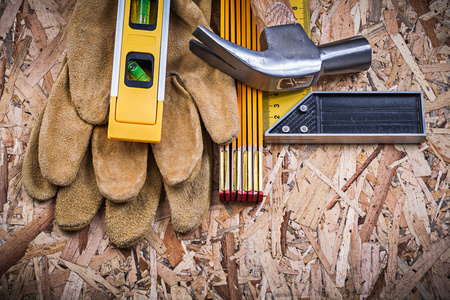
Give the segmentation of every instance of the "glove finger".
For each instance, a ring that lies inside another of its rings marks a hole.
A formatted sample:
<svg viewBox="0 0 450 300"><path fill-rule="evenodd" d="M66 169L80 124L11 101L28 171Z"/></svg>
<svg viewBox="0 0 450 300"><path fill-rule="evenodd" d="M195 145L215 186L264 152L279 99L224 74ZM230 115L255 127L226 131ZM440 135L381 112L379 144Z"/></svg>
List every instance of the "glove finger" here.
<svg viewBox="0 0 450 300"><path fill-rule="evenodd" d="M139 242L148 232L151 226L154 215L158 206L162 188L162 178L156 165L153 155L150 150L148 161L147 177L144 185L137 197L131 201L124 203L116 203L106 200L106 220L107 232L111 242L117 246L122 248L131 246Z"/></svg>
<svg viewBox="0 0 450 300"><path fill-rule="evenodd" d="M103 197L98 189L96 184L94 171L92 163L92 156L91 151L88 150L84 156L82 162L75 180L71 185L59 189L56 200L55 213L55 220L59 227L64 230L73 231L79 230L88 225L97 212L103 202Z"/></svg>
<svg viewBox="0 0 450 300"><path fill-rule="evenodd" d="M45 110L39 135L39 163L43 176L53 184L60 186L66 186L73 182L77 174L82 159L87 149L93 128L93 126L83 121L77 114L75 107L72 105L69 87L68 66L64 60L63 66L54 86Z"/></svg>
<svg viewBox="0 0 450 300"><path fill-rule="evenodd" d="M240 128L239 119L239 112L237 103L237 99L234 80L218 70L206 70L198 72L202 74L208 74L208 76L201 79L195 79L190 76L186 76L186 89L192 96L197 106L205 126L213 141L219 144L228 144L234 140L238 136Z"/></svg>
<svg viewBox="0 0 450 300"><path fill-rule="evenodd" d="M92 151L94 168L98 187L104 197L114 202L124 202L136 197L144 184L147 170L148 144L113 140L107 139L107 125L103 126L95 126L92 137Z"/></svg>
<svg viewBox="0 0 450 300"><path fill-rule="evenodd" d="M211 145L208 138L206 143L205 139L205 144L200 171L194 180L181 186L171 186L164 182L165 189L171 212L171 219L175 231L185 234L193 231L201 224L209 208L211 193L212 171L212 160Z"/></svg>
<svg viewBox="0 0 450 300"><path fill-rule="evenodd" d="M168 47L168 63L167 70L179 73L182 78L184 87L194 100L198 108L203 122L213 141L219 144L227 144L234 140L239 133L239 113L238 109L235 82L231 77L212 67L197 56L190 52L188 48L190 39L192 39L192 33L199 24L208 28L210 8L205 1L199 1L199 7L191 0L174 0L171 7L172 11L170 19Z"/></svg>
<svg viewBox="0 0 450 300"><path fill-rule="evenodd" d="M209 26L211 11L211 1L205 0L171 0L171 14L170 21L176 21L177 23L180 21L185 23L185 26L189 27L193 29L199 25L205 26ZM179 27L169 26L169 30Z"/></svg>
<svg viewBox="0 0 450 300"><path fill-rule="evenodd" d="M43 110L37 119L32 130L26 153L24 158L22 170L22 177L23 185L27 193L33 198L40 201L45 201L55 196L58 188L42 176L41 170L39 164L38 152L39 138L39 134L45 109Z"/></svg>
<svg viewBox="0 0 450 300"><path fill-rule="evenodd" d="M117 0L77 0L70 23L68 26L68 36L67 53L70 72L70 84L72 95L72 100L81 118L86 122L92 124L103 124L107 121L110 98L110 88L114 47L115 26L117 5Z"/></svg>
<svg viewBox="0 0 450 300"><path fill-rule="evenodd" d="M194 3L198 6L204 17L206 21L206 24L210 24L211 22L212 0L194 0Z"/></svg>
<svg viewBox="0 0 450 300"><path fill-rule="evenodd" d="M178 185L189 181L195 178L200 168L203 147L201 126L197 109L191 97L180 84L178 75L170 75L166 81L166 94L164 106L164 116L162 122L162 133L161 142L157 144L152 144L154 155L158 166L165 182L171 185Z"/></svg>

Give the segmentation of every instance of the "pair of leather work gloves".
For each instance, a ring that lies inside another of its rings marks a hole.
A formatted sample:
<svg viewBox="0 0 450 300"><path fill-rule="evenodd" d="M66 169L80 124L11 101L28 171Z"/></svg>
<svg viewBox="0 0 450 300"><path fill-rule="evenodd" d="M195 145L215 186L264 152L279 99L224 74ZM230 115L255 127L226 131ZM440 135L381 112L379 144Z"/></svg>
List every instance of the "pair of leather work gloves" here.
<svg viewBox="0 0 450 300"><path fill-rule="evenodd" d="M62 229L73 231L86 227L106 200L106 221L108 237L117 247L127 247L137 243L148 233L164 187L170 207L173 226L177 232L188 233L200 225L209 207L212 173L211 139L218 144L226 144L235 139L239 131L239 115L234 80L219 71L214 69L191 53L188 48L192 32L198 25L209 26L212 0L172 0L170 17L166 89L163 117L161 143L151 144L109 140L107 136L107 127L117 5L116 0L78 0L67 30L67 49L61 69L45 108L34 125L24 160L22 177L25 190L36 200L44 201L56 196L55 221Z"/></svg>

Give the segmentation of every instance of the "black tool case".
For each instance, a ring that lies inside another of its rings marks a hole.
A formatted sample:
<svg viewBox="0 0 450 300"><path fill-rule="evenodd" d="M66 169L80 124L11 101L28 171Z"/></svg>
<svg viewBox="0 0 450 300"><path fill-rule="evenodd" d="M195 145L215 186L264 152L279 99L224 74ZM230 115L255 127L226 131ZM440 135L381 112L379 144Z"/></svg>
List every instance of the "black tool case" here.
<svg viewBox="0 0 450 300"><path fill-rule="evenodd" d="M310 93L301 101L297 104L269 129L265 132L265 142L270 143L419 143L424 141L426 137L423 97L422 92L316 92Z"/></svg>

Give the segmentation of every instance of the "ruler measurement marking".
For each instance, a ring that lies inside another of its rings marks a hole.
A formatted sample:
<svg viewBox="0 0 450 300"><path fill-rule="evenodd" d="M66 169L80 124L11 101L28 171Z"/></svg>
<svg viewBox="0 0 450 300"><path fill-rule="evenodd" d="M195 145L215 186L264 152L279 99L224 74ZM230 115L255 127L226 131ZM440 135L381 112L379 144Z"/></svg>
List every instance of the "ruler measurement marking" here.
<svg viewBox="0 0 450 300"><path fill-rule="evenodd" d="M287 112L293 106L305 96L311 89L301 91L282 93L268 93L253 89L241 83L236 83L239 111L239 117L241 128L238 138L229 145L221 146L221 180L220 187L222 195L222 200L233 201L262 201L262 160L264 132ZM221 0L221 7L223 11L221 23L221 31L222 37L231 42L252 50L260 50L259 40L260 34L256 27L250 7L250 0ZM304 27L306 32L309 32L309 6L307 0L290 0L293 8L296 21Z"/></svg>

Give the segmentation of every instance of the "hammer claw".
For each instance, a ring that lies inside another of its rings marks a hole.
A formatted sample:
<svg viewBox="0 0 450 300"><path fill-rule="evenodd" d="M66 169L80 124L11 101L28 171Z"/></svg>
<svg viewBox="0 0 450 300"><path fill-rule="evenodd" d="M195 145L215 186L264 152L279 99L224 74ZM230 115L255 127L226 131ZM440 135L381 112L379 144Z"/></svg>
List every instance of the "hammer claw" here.
<svg viewBox="0 0 450 300"><path fill-rule="evenodd" d="M252 85L253 81L252 77L259 68L258 64L264 54L259 51L255 51L239 46L216 35L214 33L202 26L199 26L194 30L193 34L200 42L194 40L190 40L189 49L195 54L212 66L232 77L251 86L258 88L259 86Z"/></svg>
<svg viewBox="0 0 450 300"><path fill-rule="evenodd" d="M235 68L216 54L203 44L195 40L191 40L189 44L189 49L195 54L200 57L207 62L213 67L223 71L223 72L228 74L232 74L236 72L236 68Z"/></svg>
<svg viewBox="0 0 450 300"><path fill-rule="evenodd" d="M190 47L191 51L209 63L213 64L208 60L213 57L220 59L235 70L243 67L242 64L250 65L250 68L254 68L250 62L259 60L257 59L261 56L261 52L254 51L241 47L214 34L214 33L202 26L198 26L194 31L193 34L203 45L203 47L207 48L209 53L214 55L212 56L207 54L206 58L200 55L205 55L205 52L200 50L202 48L196 47L199 43L191 39ZM234 73L229 75L234 77ZM226 73L227 71L220 69Z"/></svg>

